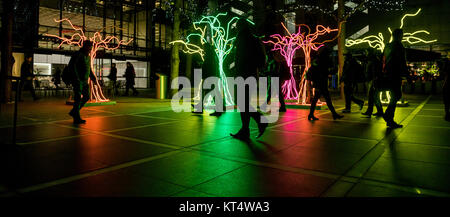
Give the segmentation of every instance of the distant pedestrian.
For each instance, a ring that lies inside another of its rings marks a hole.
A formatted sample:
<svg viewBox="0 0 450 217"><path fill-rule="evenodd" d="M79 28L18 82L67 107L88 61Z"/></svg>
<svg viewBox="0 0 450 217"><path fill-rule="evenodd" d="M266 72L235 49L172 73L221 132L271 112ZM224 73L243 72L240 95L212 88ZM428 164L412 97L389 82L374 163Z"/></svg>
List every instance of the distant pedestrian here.
<svg viewBox="0 0 450 217"><path fill-rule="evenodd" d="M136 96L138 95L138 91L136 90L134 86L135 84L136 72L135 74L134 66L129 62L127 62L126 65L127 65L126 70L124 76L126 79L126 91L124 95L124 96L128 96L129 89L131 88L133 92L133 95Z"/></svg>
<svg viewBox="0 0 450 217"><path fill-rule="evenodd" d="M97 79L93 73L91 69L91 65L89 53L90 53L92 46L92 41L84 41L82 48L72 56L67 67L69 72L72 76L72 82L74 98L74 102L72 110L68 114L73 117L73 124L82 124L87 122L80 117L80 111L84 106L90 99L89 78L91 79L91 82L96 83Z"/></svg>
<svg viewBox="0 0 450 217"><path fill-rule="evenodd" d="M53 77L52 80L56 88L59 89L60 87L61 82L61 78L62 70L58 67L57 67L54 74L53 73Z"/></svg>
<svg viewBox="0 0 450 217"><path fill-rule="evenodd" d="M358 105L360 109L361 110L362 110L364 103L364 101L355 97L354 94L356 84L357 86L358 78L358 73L363 73L362 68L359 64L353 57L351 53L347 53L345 57L345 61L344 65L343 74L341 80L344 84L345 104L345 108L342 113L350 113L351 111L351 103L352 101Z"/></svg>
<svg viewBox="0 0 450 217"><path fill-rule="evenodd" d="M332 114L334 120L343 118L344 116L340 115L336 112L332 103L330 95L328 89L328 78L330 74L330 68L332 68L332 61L330 57L330 52L328 48L323 48L319 54L317 58L314 59L310 68L307 73L307 79L312 81L312 85L315 89L314 96L311 103L310 112L307 119L311 121L316 120L320 120L314 116L315 106L322 95L325 99L328 107Z"/></svg>
<svg viewBox="0 0 450 217"><path fill-rule="evenodd" d="M32 59L34 58L30 55L27 55L24 62L22 63L21 68L21 79L20 88L19 101L22 101L22 93L24 89L25 88L29 90L34 101L40 99L36 96L35 92L33 82L34 84L35 76L33 70Z"/></svg>
<svg viewBox="0 0 450 217"><path fill-rule="evenodd" d="M439 65L439 70L441 75L443 79L443 96L445 115L445 119L446 121L450 121L450 73L450 62L448 59L444 59L438 63Z"/></svg>
<svg viewBox="0 0 450 217"><path fill-rule="evenodd" d="M111 67L110 74L109 72L108 78L112 84L113 92L114 90L115 95L118 95L119 94L118 90L117 81L117 70L116 65L117 64L113 63L112 62Z"/></svg>
<svg viewBox="0 0 450 217"><path fill-rule="evenodd" d="M236 70L239 76L241 76L245 79L252 77L258 78L258 69L264 68L265 62L265 54L263 46L259 41L252 33L249 25L246 19L240 19L237 24L238 33L235 42L236 53L235 58ZM248 85L244 85L245 87L244 93L240 93L245 96L244 105L238 105L240 111L242 126L238 133L230 135L238 139L247 140L250 136L250 129L249 127L251 117L257 122L259 131L257 138L260 138L269 124L261 122L262 114L255 109L257 108L251 108L250 102L252 101L252 93L257 90L251 90Z"/></svg>
<svg viewBox="0 0 450 217"><path fill-rule="evenodd" d="M394 121L395 109L396 109L397 101L401 99L402 95L401 87L402 83L402 76L407 75L408 73L406 62L405 50L402 44L403 35L403 31L400 29L395 29L393 33L393 41L386 46L383 55L383 72L387 78L386 80L387 84L390 94L390 99L389 104L387 108L383 117L386 122L388 127L393 128L400 128L404 126L398 124Z"/></svg>
<svg viewBox="0 0 450 217"><path fill-rule="evenodd" d="M382 105L380 101L379 95L380 91L376 88L375 81L380 75L382 70L382 62L374 52L371 48L365 51L366 58L365 69L365 75L368 85L368 107L366 111L362 115L372 116L374 104L377 110L377 111L374 115L378 117L383 117L383 110Z"/></svg>

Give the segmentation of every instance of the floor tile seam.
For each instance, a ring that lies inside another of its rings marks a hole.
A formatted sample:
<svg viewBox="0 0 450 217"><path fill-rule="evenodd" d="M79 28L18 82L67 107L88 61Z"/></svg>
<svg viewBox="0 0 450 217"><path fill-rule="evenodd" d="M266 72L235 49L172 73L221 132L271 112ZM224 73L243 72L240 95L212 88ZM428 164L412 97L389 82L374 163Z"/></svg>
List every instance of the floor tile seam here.
<svg viewBox="0 0 450 217"><path fill-rule="evenodd" d="M425 128L429 128L444 129L449 129L450 131L450 127L438 126L436 126L432 125L434 126L428 125L429 126L425 125L413 124L408 124L408 126L421 127Z"/></svg>
<svg viewBox="0 0 450 217"><path fill-rule="evenodd" d="M438 190L428 188L420 187L415 187L407 185L400 184L398 183L380 180L368 178L363 178L356 184L364 184L376 186L391 189L398 190L409 193L420 195L416 190L417 190L424 192L428 192L424 195L443 197L441 196L450 197L450 193Z"/></svg>
<svg viewBox="0 0 450 217"><path fill-rule="evenodd" d="M106 173L111 172L130 167L146 163L151 161L160 159L177 154L183 151L177 150L171 151L152 156L144 158L123 163L111 166L107 166L102 168L71 176L50 181L18 189L17 192L21 193L25 193L39 190L55 186L72 182L86 178Z"/></svg>
<svg viewBox="0 0 450 217"><path fill-rule="evenodd" d="M166 144L150 141L134 138L130 137L122 136L104 132L87 129L83 128L79 128L71 126L60 124L54 123L54 125L55 125L67 128L80 130L88 132L92 134L94 134L112 137L125 140L147 144L153 145L166 148L177 149L181 149L179 148L181 147L168 144Z"/></svg>
<svg viewBox="0 0 450 217"><path fill-rule="evenodd" d="M125 128L116 129L112 130L107 130L103 132L107 133L112 133L124 131L129 130L144 128L146 127L157 126L168 124L172 124L181 121L169 121L171 122L156 123L150 124L146 124L138 126Z"/></svg>
<svg viewBox="0 0 450 217"><path fill-rule="evenodd" d="M405 142L397 140L395 140L393 145L400 144L409 144L418 145L426 147L438 148L445 149L450 149L450 146L440 145L426 143L410 142L411 141Z"/></svg>
<svg viewBox="0 0 450 217"><path fill-rule="evenodd" d="M376 141L378 142L380 140L374 139L359 138L351 137L339 136L331 135L319 134L315 133L311 133L299 131L287 131L276 129L271 129L271 130L279 132L286 132L298 134L307 135L317 136L333 138L345 139L354 140L368 141L372 141L372 142Z"/></svg>
<svg viewBox="0 0 450 217"><path fill-rule="evenodd" d="M384 156L384 155L379 158L388 159L393 159L405 161L410 162L422 163L427 164L437 165L444 166L448 166L450 169L450 162L446 163L434 162L430 162L418 160L408 159L402 158L398 158L391 156L393 155Z"/></svg>
<svg viewBox="0 0 450 217"><path fill-rule="evenodd" d="M88 133L72 136L67 136L55 138L39 140L34 141L30 142L16 142L17 145L22 146L30 145L35 144L41 143L52 142L58 141L65 140L82 137L90 135L93 135L93 133L89 133L88 131Z"/></svg>

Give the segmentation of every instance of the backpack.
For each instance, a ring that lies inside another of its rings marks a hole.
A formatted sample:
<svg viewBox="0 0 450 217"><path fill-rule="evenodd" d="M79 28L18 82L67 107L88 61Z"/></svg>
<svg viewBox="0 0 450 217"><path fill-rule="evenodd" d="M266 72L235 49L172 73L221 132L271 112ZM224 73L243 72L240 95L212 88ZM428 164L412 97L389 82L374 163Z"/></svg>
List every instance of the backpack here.
<svg viewBox="0 0 450 217"><path fill-rule="evenodd" d="M78 55L74 54L71 58L68 65L64 68L61 77L62 81L67 85L73 84L71 83L76 79L75 70L75 63Z"/></svg>

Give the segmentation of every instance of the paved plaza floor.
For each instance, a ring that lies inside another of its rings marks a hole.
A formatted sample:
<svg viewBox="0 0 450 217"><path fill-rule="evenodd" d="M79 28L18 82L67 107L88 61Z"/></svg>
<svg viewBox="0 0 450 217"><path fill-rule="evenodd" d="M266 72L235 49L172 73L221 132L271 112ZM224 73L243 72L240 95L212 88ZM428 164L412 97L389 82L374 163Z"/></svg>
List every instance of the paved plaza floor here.
<svg viewBox="0 0 450 217"><path fill-rule="evenodd" d="M337 121L333 120L329 110L316 111L320 121L311 122L306 119L308 110L292 109L280 114L278 122L270 125L266 133L260 138L245 142L231 138L228 133L238 131L240 127L240 117L238 112L228 112L220 117L187 113L174 113L170 108L170 100L125 97L117 99L117 105L109 106L87 107L81 112L88 124L74 126L67 114L71 107L64 105L64 99L46 99L36 102L27 101L20 104L17 132L17 145L11 147L12 127L12 105L2 105L0 136L2 142L0 167L1 171L0 196L184 196L194 197L235 196L339 197L380 196L450 196L450 123L443 120L443 106L440 96L414 95L407 97L411 106L398 108L395 120L405 126L401 129L388 130L383 119L363 117L355 104L352 113ZM343 100L336 100L336 106L340 113L343 108ZM256 136L257 130L256 124L252 121L252 137Z"/></svg>

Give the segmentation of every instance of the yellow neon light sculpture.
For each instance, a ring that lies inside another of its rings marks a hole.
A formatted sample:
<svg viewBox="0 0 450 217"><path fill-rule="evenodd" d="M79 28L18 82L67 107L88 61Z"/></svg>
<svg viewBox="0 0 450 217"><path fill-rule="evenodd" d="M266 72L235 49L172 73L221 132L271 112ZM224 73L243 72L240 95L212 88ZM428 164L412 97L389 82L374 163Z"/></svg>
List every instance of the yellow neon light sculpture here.
<svg viewBox="0 0 450 217"><path fill-rule="evenodd" d="M364 43L368 43L371 48L374 48L383 52L385 46L383 34L382 33L378 33L378 35L370 35L365 37L361 39L351 40L353 39L348 39L346 42L346 46L349 47L359 44ZM407 44L427 43L425 44L436 42L437 40L436 39L432 40L426 40L421 38L415 35L421 34L425 34L430 35L430 32L429 32L425 30L417 30L419 31L411 32L404 32L404 36L402 42L409 43ZM412 14L405 14L401 19L399 28L402 29L404 25L406 17L412 17L416 16L420 13L421 9L417 9L419 10L416 13ZM390 41L388 42L392 42L393 38L392 35L392 31L390 27L388 27L388 30L390 34Z"/></svg>

